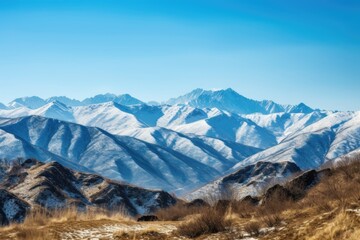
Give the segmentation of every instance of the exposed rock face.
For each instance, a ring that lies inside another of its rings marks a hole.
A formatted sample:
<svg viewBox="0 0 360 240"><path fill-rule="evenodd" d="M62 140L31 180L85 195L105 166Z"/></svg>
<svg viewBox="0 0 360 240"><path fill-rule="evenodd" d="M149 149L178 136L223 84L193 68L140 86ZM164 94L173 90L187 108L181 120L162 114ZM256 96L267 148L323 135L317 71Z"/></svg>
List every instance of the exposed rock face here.
<svg viewBox="0 0 360 240"><path fill-rule="evenodd" d="M305 172L299 176L293 179L286 184L287 189L298 189L304 191L310 188L318 183L322 177L326 176L332 173L330 169L325 169L320 171L312 170Z"/></svg>
<svg viewBox="0 0 360 240"><path fill-rule="evenodd" d="M4 189L0 189L0 225L6 225L12 222L19 222L23 221L26 215L26 214L30 207L29 204L18 198L18 197Z"/></svg>
<svg viewBox="0 0 360 240"><path fill-rule="evenodd" d="M148 221L158 221L158 217L154 215L145 215L140 217L136 220L139 222Z"/></svg>
<svg viewBox="0 0 360 240"><path fill-rule="evenodd" d="M307 171L296 177L291 180L283 185L276 184L268 189L265 194L262 198L262 202L264 205L267 201L275 199L281 201L293 201L298 200L305 196L306 192L311 188L320 182L322 178L331 175L331 169L325 169L319 171L313 170Z"/></svg>
<svg viewBox="0 0 360 240"><path fill-rule="evenodd" d="M22 221L27 210L24 210L30 206L39 205L48 209L54 209L75 206L79 208L84 208L87 206L97 206L106 208L110 210L121 210L130 215L144 214L156 211L157 209L171 206L176 203L176 199L166 192L149 190L110 180L97 175L78 172L69 169L56 162L44 163L34 160L29 159L23 163L4 177L0 187L8 190L3 190L0 200L2 204L7 203L16 206L14 209L19 209L19 213L11 213L12 219L2 217L2 222L6 224L11 221Z"/></svg>
<svg viewBox="0 0 360 240"><path fill-rule="evenodd" d="M242 199L241 200L242 203L246 203L250 205L253 205L254 206L259 204L259 199L255 197L253 197L249 195L247 196Z"/></svg>
<svg viewBox="0 0 360 240"><path fill-rule="evenodd" d="M274 199L281 202L283 201L287 201L294 200L294 196L292 192L288 189L278 184L275 185L268 189L263 197L262 203L265 204L269 201Z"/></svg>
<svg viewBox="0 0 360 240"><path fill-rule="evenodd" d="M190 208L193 207L208 207L210 206L207 202L202 199L195 199L190 202L185 204L185 206Z"/></svg>
<svg viewBox="0 0 360 240"><path fill-rule="evenodd" d="M287 176L300 171L300 168L295 164L291 162L278 163L264 162L259 162L254 165L247 166L232 174L227 176L223 180L224 183L228 183L232 182L241 184L249 182L249 179L256 178L260 176L270 177L276 175Z"/></svg>

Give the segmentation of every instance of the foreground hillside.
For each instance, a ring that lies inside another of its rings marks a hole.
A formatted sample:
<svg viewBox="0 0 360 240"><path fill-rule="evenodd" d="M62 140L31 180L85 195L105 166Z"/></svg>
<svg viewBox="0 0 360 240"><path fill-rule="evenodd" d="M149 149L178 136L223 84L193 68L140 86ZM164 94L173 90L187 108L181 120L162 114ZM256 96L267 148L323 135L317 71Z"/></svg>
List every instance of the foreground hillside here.
<svg viewBox="0 0 360 240"><path fill-rule="evenodd" d="M346 164L342 163L334 167L300 173L281 185L277 184L270 187L257 197L246 197L240 201L229 198L222 200L206 199L211 205L201 200L197 200L190 203L179 203L175 206L161 210L156 213L160 220L153 222L137 222L133 219L122 215L96 211L77 213L73 209L51 212L32 211L25 220L24 224L13 224L0 230L0 239L248 239L305 239L342 239L357 240L360 233L360 157L358 156L351 160L346 158Z"/></svg>
<svg viewBox="0 0 360 240"><path fill-rule="evenodd" d="M82 211L88 208L100 208L115 212L120 211L125 214L131 216L152 212L160 208L165 208L174 205L177 200L169 194L163 191L159 191L149 190L110 180L94 174L89 174L75 171L64 167L57 162L43 163L36 160L29 159L21 163L14 164L8 169L3 165L0 166L4 172L1 174L0 193L0 220L2 225L8 224L12 222L22 222L29 212L34 211L39 208L53 211L58 209L71 208L78 209Z"/></svg>

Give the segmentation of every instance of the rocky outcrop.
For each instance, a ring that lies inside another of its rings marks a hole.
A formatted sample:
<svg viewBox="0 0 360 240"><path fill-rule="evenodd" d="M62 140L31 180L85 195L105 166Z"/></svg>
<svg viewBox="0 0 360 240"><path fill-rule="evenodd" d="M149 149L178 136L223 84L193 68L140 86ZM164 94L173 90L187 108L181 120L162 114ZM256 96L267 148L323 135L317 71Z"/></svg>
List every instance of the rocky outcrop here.
<svg viewBox="0 0 360 240"><path fill-rule="evenodd" d="M26 215L26 214L30 207L30 205L24 201L20 199L15 195L11 193L4 189L0 189L0 225L6 225L12 222L19 222L23 221Z"/></svg>
<svg viewBox="0 0 360 240"><path fill-rule="evenodd" d="M202 199L195 199L190 202L186 203L185 202L185 206L190 208L193 207L210 207L210 206L207 202Z"/></svg>
<svg viewBox="0 0 360 240"><path fill-rule="evenodd" d="M291 191L283 186L276 184L268 189L263 197L262 202L264 204L268 203L267 202L275 200L281 202L294 200L295 197Z"/></svg>
<svg viewBox="0 0 360 240"><path fill-rule="evenodd" d="M259 162L253 165L249 165L226 177L221 181L224 183L232 183L243 184L250 183L256 179L260 179L274 177L278 175L285 177L297 172L301 171L299 167L295 164L291 162L276 163L266 162Z"/></svg>
<svg viewBox="0 0 360 240"><path fill-rule="evenodd" d="M313 187L321 181L321 179L331 174L331 169L325 169L320 171L314 170L310 170L303 173L295 177L283 185L277 184L269 188L266 192L262 198L262 204L267 204L265 203L271 200L288 201L295 201L300 199L304 197L309 189Z"/></svg>
<svg viewBox="0 0 360 240"><path fill-rule="evenodd" d="M247 196L242 199L241 200L242 203L244 203L255 206L256 205L258 205L260 200L259 199L259 198L248 195L249 196Z"/></svg>

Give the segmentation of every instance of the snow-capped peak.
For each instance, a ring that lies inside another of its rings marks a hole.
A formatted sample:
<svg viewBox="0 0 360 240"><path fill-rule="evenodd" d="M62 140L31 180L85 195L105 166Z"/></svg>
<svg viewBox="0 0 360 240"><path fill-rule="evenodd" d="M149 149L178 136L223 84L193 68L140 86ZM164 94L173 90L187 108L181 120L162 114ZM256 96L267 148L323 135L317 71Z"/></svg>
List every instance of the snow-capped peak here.
<svg viewBox="0 0 360 240"><path fill-rule="evenodd" d="M132 105L139 104L143 104L143 102L136 98L135 98L128 94L117 95L109 93L105 94L100 94L95 96L91 98L88 98L82 101L82 105L87 105L103 103L108 102L115 102L119 104L126 105Z"/></svg>
<svg viewBox="0 0 360 240"><path fill-rule="evenodd" d="M71 107L74 106L79 106L81 105L81 101L75 99L71 99L65 96L53 96L55 97L51 97L47 99L46 98L46 102L52 102L57 101Z"/></svg>

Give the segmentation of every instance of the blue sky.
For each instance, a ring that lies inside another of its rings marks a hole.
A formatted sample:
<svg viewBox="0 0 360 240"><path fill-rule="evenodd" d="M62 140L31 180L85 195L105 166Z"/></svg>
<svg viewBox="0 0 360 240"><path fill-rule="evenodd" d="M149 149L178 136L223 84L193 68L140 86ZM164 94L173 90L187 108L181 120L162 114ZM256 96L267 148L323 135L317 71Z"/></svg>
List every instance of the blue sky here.
<svg viewBox="0 0 360 240"><path fill-rule="evenodd" d="M342 110L360 110L360 1L338 0L307 0L297 1L279 0L267 1L253 0L249 1L233 0L123 0L119 1L103 0L0 0L0 102L8 102L16 97L34 95L45 97L63 95L80 99L100 93L129 93L145 101L154 100L161 101L187 92L198 87L207 89L231 87L243 95L255 99L271 99L281 103L297 103L302 101L313 107Z"/></svg>

